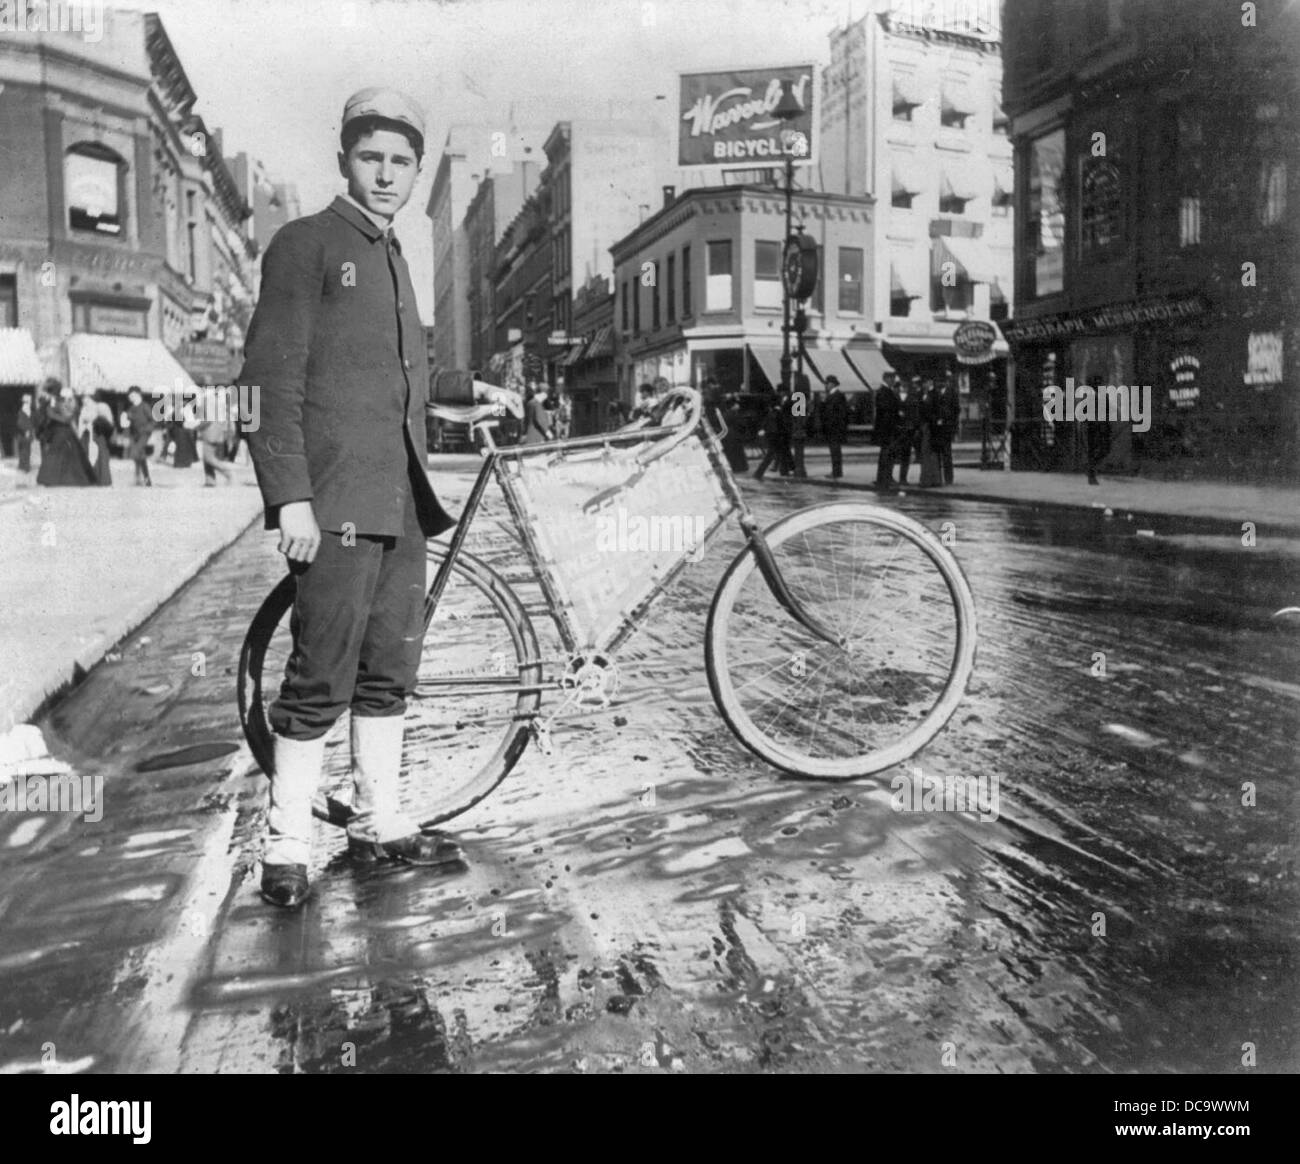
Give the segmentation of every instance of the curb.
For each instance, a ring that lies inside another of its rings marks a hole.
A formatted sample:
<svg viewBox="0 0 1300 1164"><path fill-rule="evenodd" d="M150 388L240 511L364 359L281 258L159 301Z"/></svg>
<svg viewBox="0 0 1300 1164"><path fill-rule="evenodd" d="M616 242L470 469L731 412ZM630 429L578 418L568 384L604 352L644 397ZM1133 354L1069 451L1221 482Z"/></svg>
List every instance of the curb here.
<svg viewBox="0 0 1300 1164"><path fill-rule="evenodd" d="M1111 505L1112 518L1130 517L1144 528L1159 532L1162 525L1166 527L1165 532L1216 534L1223 536L1241 537L1241 522L1231 518L1202 514L1177 514ZM963 491L958 487L946 486L940 491L925 490L912 485L906 491L909 496L929 496L1006 505L1026 506L1030 508L1103 514L1103 508L1091 502L1066 502L1051 500L1032 500L1021 497ZM1277 522L1256 522L1256 533L1282 537L1300 537L1300 523L1293 525ZM846 489L869 493L881 499L892 495L878 493L872 484L844 481L836 482L810 479L811 483L833 489ZM1176 524L1177 530L1166 528Z"/></svg>
<svg viewBox="0 0 1300 1164"><path fill-rule="evenodd" d="M53 662L41 674L33 675L9 707L0 711L0 732L8 731L14 725L34 721L71 690L120 643L134 633L163 606L183 590L217 556L225 551L261 520L262 510L258 510L229 537L205 548L188 561L175 568L155 592L139 602L69 660Z"/></svg>

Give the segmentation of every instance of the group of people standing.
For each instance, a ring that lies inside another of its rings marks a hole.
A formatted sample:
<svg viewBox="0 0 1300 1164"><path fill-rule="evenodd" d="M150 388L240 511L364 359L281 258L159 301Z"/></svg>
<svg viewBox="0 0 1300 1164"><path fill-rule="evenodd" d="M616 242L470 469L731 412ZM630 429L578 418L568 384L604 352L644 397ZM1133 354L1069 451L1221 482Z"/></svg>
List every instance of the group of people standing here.
<svg viewBox="0 0 1300 1164"><path fill-rule="evenodd" d="M795 373L791 391L777 393L764 419L765 453L753 476L760 481L773 463L781 476L807 477L805 454L814 411L818 418L818 427L829 448L832 470L828 477L838 479L843 475L842 450L848 435L848 402L840 388L838 378L833 375L825 377L825 395L815 401L807 375Z"/></svg>
<svg viewBox="0 0 1300 1164"><path fill-rule="evenodd" d="M522 421L523 430L517 443L524 445L540 444L547 441L568 439L571 434L572 422L572 405L568 395L539 382L533 382L527 385L524 394L524 415Z"/></svg>
<svg viewBox="0 0 1300 1164"><path fill-rule="evenodd" d="M150 438L158 426L140 388L129 388L126 409L116 419L106 391L79 395L53 377L42 383L36 400L24 394L16 422L19 472L32 472L32 446L40 445L40 463L35 483L45 486L112 486L110 441L119 430L127 436L127 455L134 467L134 483L138 486L153 486L149 465ZM220 458L233 458L232 442L237 446L239 435L234 426L217 421L166 417L157 458L161 463L171 448L176 468L186 468L202 458L206 485L213 485L219 473L229 482L233 474Z"/></svg>
<svg viewBox="0 0 1300 1164"><path fill-rule="evenodd" d="M959 395L955 377L951 372L946 373L940 387L929 377L900 378L893 372L885 374L876 399L875 438L880 447L876 484L877 490L890 491L906 484L911 461L915 458L920 464L919 486L925 488L949 485L954 481L952 450L960 413ZM893 474L895 465L898 469L897 481Z"/></svg>

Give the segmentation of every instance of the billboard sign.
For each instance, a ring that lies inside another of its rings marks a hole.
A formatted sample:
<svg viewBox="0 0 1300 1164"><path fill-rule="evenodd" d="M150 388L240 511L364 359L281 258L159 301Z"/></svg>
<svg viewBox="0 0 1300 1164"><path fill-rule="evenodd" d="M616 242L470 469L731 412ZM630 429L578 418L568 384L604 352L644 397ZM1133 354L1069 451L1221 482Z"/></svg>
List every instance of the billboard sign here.
<svg viewBox="0 0 1300 1164"><path fill-rule="evenodd" d="M725 70L680 75L677 166L682 167L718 166L751 168L784 164L788 154L797 166L814 163L814 107L815 69L812 64L755 69ZM801 109L800 115L786 123L773 115L783 95L783 85L788 85Z"/></svg>

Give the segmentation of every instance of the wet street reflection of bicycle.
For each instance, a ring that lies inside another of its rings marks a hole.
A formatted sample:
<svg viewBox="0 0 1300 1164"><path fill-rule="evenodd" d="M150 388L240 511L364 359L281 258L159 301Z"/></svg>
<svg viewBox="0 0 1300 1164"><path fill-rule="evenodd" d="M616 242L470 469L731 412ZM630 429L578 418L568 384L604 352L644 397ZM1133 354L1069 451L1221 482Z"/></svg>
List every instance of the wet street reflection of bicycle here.
<svg viewBox="0 0 1300 1164"><path fill-rule="evenodd" d="M1233 1071L1248 1040L1273 1070L1293 1066L1295 873L1288 813L1251 811L1243 796L1291 798L1300 635L1270 615L1290 603L1297 547L1263 542L1245 559L1238 542L1175 529L1140 538L1124 520L909 495L890 503L949 539L976 595L982 629L970 690L949 725L912 763L851 784L788 778L746 750L720 718L702 663L709 603L740 541L732 531L625 647L612 705L557 722L550 756L532 746L495 794L454 822L473 865L459 880L431 880L413 868L361 873L332 858L302 915L271 915L257 899L255 873L265 782L248 764L231 712L238 640L280 568L266 534L252 530L139 633L147 642L94 672L43 724L57 754L104 778L104 820L0 816L0 869L8 895L0 960L0 1022L8 1065L40 1062L45 1041L80 1069L360 1072L404 1070L602 1070ZM829 751L836 733L903 716L928 648L909 640L856 707L840 701L848 676L825 674L816 727ZM997 788L996 820L897 798L898 777ZM828 495L815 486L774 483L750 491L764 525ZM880 584L857 625L888 641L890 608L917 601L897 573ZM769 662L787 679L821 682L816 653L781 640ZM475 551L508 568L511 541L486 526ZM190 675L191 651L208 650L208 675ZM840 578L859 597L867 578Z"/></svg>

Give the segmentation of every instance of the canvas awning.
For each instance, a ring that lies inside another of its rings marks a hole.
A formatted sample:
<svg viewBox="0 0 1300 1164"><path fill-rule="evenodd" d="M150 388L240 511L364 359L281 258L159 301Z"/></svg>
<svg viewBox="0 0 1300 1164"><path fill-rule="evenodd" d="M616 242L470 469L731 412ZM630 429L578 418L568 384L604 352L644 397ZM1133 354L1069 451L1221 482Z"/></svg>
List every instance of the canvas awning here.
<svg viewBox="0 0 1300 1164"><path fill-rule="evenodd" d="M865 387L853 366L846 360L842 350L819 350L805 349L805 363L815 378L824 386L826 377L833 375L838 379L842 390L852 391L860 387Z"/></svg>
<svg viewBox="0 0 1300 1164"><path fill-rule="evenodd" d="M950 261L955 263L959 277L971 283L993 283L996 278L992 261L985 243L976 239L939 236L934 239L933 255L936 274L941 272L943 264Z"/></svg>
<svg viewBox="0 0 1300 1164"><path fill-rule="evenodd" d="M1010 206L1014 199L1014 177L1011 170L999 170L994 172L994 191L992 201L993 206Z"/></svg>
<svg viewBox="0 0 1300 1164"><path fill-rule="evenodd" d="M891 290L890 289L891 299L902 298L913 299L922 298L921 294L911 289L895 264L891 262L890 268Z"/></svg>
<svg viewBox="0 0 1300 1164"><path fill-rule="evenodd" d="M610 357L613 353L613 325L602 325L596 332L587 348L583 358L589 361Z"/></svg>
<svg viewBox="0 0 1300 1164"><path fill-rule="evenodd" d="M0 386L35 386L45 378L31 334L26 328L0 328Z"/></svg>
<svg viewBox="0 0 1300 1164"><path fill-rule="evenodd" d="M66 340L69 372L68 386L78 393L89 393L101 388L122 392L136 385L146 394L197 392L197 387L191 377L161 342L156 339L77 333Z"/></svg>
<svg viewBox="0 0 1300 1164"><path fill-rule="evenodd" d="M965 201L973 200L980 194L980 182L977 176L967 167L959 163L952 162L943 166L940 193L942 198L953 198Z"/></svg>
<svg viewBox="0 0 1300 1164"><path fill-rule="evenodd" d="M781 373L780 369L781 349L750 345L749 350L761 368L773 388L779 390L781 386Z"/></svg>
<svg viewBox="0 0 1300 1164"><path fill-rule="evenodd" d="M941 107L943 113L954 116L972 116L977 110L977 105L968 82L964 80L950 79L941 82Z"/></svg>
<svg viewBox="0 0 1300 1164"><path fill-rule="evenodd" d="M903 107L916 107L924 104L924 98L918 80L914 74L895 71L892 76L893 108L897 109Z"/></svg>
<svg viewBox="0 0 1300 1164"><path fill-rule="evenodd" d="M925 189L925 182L914 159L903 157L896 157L891 164L892 194L899 195L913 196Z"/></svg>
<svg viewBox="0 0 1300 1164"><path fill-rule="evenodd" d="M844 348L844 356L860 379L871 388L879 387L885 374L895 371L878 347L850 347Z"/></svg>

